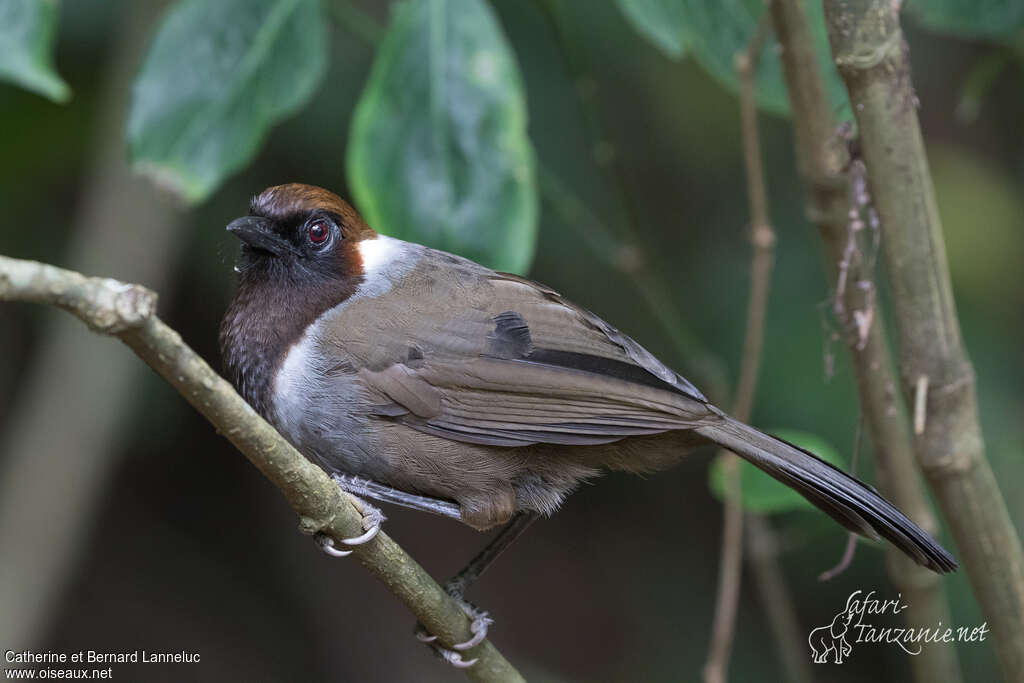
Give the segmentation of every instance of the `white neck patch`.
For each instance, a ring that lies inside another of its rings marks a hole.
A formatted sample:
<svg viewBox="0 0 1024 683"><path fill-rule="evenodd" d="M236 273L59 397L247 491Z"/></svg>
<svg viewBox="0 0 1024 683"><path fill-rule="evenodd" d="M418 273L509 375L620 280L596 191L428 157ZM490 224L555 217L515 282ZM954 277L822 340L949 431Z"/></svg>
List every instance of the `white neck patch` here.
<svg viewBox="0 0 1024 683"><path fill-rule="evenodd" d="M378 296L390 290L393 283L402 277L414 266L420 255L421 247L404 241L382 235L373 239L361 241L358 246L363 266L364 280L357 288L352 298L371 296Z"/></svg>
<svg viewBox="0 0 1024 683"><path fill-rule="evenodd" d="M368 277L385 267L401 250L402 243L398 240L381 235L377 235L374 239L364 240L359 243L358 247L362 259L364 271Z"/></svg>

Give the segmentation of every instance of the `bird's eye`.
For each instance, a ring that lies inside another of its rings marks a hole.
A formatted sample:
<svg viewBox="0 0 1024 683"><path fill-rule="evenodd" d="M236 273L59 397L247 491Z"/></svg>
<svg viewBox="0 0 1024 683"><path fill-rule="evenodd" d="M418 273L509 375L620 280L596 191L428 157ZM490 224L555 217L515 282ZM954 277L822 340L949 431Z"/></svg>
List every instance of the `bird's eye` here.
<svg viewBox="0 0 1024 683"><path fill-rule="evenodd" d="M319 220L310 224L308 228L308 238L311 243L317 246L323 245L328 239L330 235L330 228L326 221Z"/></svg>

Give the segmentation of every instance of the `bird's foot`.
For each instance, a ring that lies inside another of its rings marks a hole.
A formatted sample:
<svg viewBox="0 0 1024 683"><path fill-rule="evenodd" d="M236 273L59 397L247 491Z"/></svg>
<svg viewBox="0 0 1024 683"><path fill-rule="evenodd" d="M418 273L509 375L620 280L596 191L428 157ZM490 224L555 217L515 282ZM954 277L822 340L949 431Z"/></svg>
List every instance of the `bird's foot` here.
<svg viewBox="0 0 1024 683"><path fill-rule="evenodd" d="M463 598L461 592L448 585L446 590L456 601L465 614L472 620L470 630L473 635L469 640L453 645L452 649L445 648L437 643L437 636L429 633L422 624L417 623L415 633L416 639L430 646L438 656L456 668L469 668L477 662L476 658L469 660L464 660L461 653L478 645L486 639L489 628L494 622L487 612L472 605Z"/></svg>
<svg viewBox="0 0 1024 683"><path fill-rule="evenodd" d="M370 541L378 534L385 519L383 512L360 498L353 496L363 511L362 524L364 533L357 536L340 540L346 546L358 546ZM352 550L337 549L334 539L320 531L314 538L324 552L334 557L342 557L352 554Z"/></svg>

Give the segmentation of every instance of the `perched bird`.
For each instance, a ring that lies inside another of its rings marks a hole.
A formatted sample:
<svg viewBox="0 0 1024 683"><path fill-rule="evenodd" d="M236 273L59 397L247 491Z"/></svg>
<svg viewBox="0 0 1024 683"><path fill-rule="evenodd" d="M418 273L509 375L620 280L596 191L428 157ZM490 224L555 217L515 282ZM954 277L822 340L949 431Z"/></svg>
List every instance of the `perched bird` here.
<svg viewBox="0 0 1024 683"><path fill-rule="evenodd" d="M346 202L327 190L300 183L268 188L252 200L249 214L226 228L241 239L237 291L222 323L221 342L225 365L242 395L307 457L333 474L350 492L446 514L481 530L508 522L518 515L551 514L580 483L608 470L651 472L668 468L701 445L712 443L727 448L792 488L845 527L867 537L883 537L919 563L939 573L958 566L949 553L873 489L803 449L733 419L711 404L698 389L612 325L544 286L444 252L376 234Z"/></svg>

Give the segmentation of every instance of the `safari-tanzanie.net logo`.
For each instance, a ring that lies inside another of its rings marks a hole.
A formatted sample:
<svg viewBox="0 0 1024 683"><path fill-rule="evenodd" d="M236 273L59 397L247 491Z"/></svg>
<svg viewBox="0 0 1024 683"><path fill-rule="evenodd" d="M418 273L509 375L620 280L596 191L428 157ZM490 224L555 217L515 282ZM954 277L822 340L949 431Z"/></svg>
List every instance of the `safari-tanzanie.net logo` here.
<svg viewBox="0 0 1024 683"><path fill-rule="evenodd" d="M901 593L894 599L884 600L876 596L875 590L863 595L863 591L857 590L848 597L845 608L836 615L831 623L811 630L808 640L813 662L840 664L851 655L854 645L867 644L895 645L910 655L919 655L928 644L962 642L983 642L988 634L987 622L977 626L949 627L940 623L921 627L899 626L892 623L909 606L901 601Z"/></svg>

